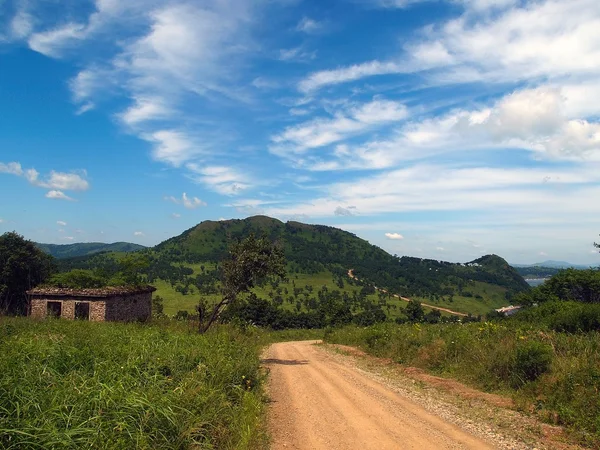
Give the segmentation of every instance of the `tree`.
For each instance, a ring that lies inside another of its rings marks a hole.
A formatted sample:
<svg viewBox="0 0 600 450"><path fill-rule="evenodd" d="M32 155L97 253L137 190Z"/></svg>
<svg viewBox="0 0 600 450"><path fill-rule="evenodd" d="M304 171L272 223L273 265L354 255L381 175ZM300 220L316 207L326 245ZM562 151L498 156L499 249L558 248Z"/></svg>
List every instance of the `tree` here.
<svg viewBox="0 0 600 450"><path fill-rule="evenodd" d="M408 304L405 310L405 314L410 322L419 322L423 321L425 315L421 303L415 300L411 300Z"/></svg>
<svg viewBox="0 0 600 450"><path fill-rule="evenodd" d="M45 281L54 270L54 259L36 247L34 243L13 232L9 232L0 236L0 314L26 314L28 310L28 301L26 291Z"/></svg>
<svg viewBox="0 0 600 450"><path fill-rule="evenodd" d="M222 299L213 308L210 316L205 319L204 312L199 310L199 331L202 333L206 332L228 306L235 304L239 294L250 291L257 282L268 276L285 277L286 271L285 259L282 248L273 244L265 237L257 239L252 233L245 239L235 243L230 246L228 258L221 264L222 270Z"/></svg>

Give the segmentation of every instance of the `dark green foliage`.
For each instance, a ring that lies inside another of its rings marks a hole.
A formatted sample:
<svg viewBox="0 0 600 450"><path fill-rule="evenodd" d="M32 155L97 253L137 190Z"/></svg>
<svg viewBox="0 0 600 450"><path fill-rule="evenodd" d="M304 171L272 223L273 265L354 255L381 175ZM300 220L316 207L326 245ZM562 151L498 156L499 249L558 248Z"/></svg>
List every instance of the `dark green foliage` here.
<svg viewBox="0 0 600 450"><path fill-rule="evenodd" d="M55 269L52 257L44 253L36 247L34 243L13 232L9 232L0 236L0 314L26 314L28 306L26 291L44 282Z"/></svg>
<svg viewBox="0 0 600 450"><path fill-rule="evenodd" d="M549 370L552 362L553 351L550 345L537 341L527 341L517 345L516 350L514 366L515 385L520 386L528 382L536 380L540 376Z"/></svg>
<svg viewBox="0 0 600 450"><path fill-rule="evenodd" d="M48 284L58 287L65 288L81 289L90 288L101 288L107 286L107 280L104 278L95 274L91 271L79 269L75 269L69 272L59 273L54 275L49 279Z"/></svg>
<svg viewBox="0 0 600 450"><path fill-rule="evenodd" d="M100 243L85 243L63 244L59 245L55 244L47 244L35 243L36 246L46 253L47 253L58 259L70 258L90 255L103 252L131 252L141 250L147 247L136 244L123 242L117 242L112 244Z"/></svg>
<svg viewBox="0 0 600 450"><path fill-rule="evenodd" d="M222 300L214 306L210 315L205 318L203 309L199 307L199 329L202 333L207 331L225 309L236 302L239 294L248 292L258 282L269 276L283 278L286 274L285 258L282 250L278 245L274 245L268 238L264 237L258 239L251 233L248 237L231 245L228 258L222 262Z"/></svg>
<svg viewBox="0 0 600 450"><path fill-rule="evenodd" d="M518 313L512 320L518 321L524 323L533 323L539 326L543 326L556 331L572 333L577 333L593 331L600 331L600 304L587 304L571 301L562 301L557 300L549 302L543 303L536 307L532 307Z"/></svg>
<svg viewBox="0 0 600 450"><path fill-rule="evenodd" d="M310 225L292 221L285 223L263 216L256 216L241 220L232 220L215 222L206 221L187 231L158 245L154 250L166 258L191 263L222 260L227 254L227 248L230 242L247 236L252 233L263 235L282 244L290 272L317 273L326 269L331 271L342 279L347 279L346 272L353 268L358 277L406 296L420 296L432 294L451 295L472 280L499 285L513 292L527 291L530 287L501 257L488 255L464 265L409 257L397 258L351 233L328 226Z"/></svg>
<svg viewBox="0 0 600 450"><path fill-rule="evenodd" d="M515 303L526 305L539 304L550 301L556 300L567 301L575 301L585 303L600 303L600 270L596 269L579 270L575 269L566 269L561 271L546 281L544 284L532 289L528 292L518 294L515 298Z"/></svg>
<svg viewBox="0 0 600 450"><path fill-rule="evenodd" d="M154 295L152 299L152 313L154 317L162 317L164 314L164 299L159 295Z"/></svg>
<svg viewBox="0 0 600 450"><path fill-rule="evenodd" d="M414 323L423 321L425 314L420 302L411 300L408 304L405 310L405 314L410 322Z"/></svg>

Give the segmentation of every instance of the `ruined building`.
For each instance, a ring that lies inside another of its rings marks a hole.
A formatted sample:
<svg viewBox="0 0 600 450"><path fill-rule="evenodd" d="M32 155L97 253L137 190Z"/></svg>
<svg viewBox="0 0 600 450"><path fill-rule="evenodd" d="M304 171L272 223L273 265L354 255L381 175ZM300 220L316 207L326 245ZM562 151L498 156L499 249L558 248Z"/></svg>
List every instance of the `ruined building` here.
<svg viewBox="0 0 600 450"><path fill-rule="evenodd" d="M141 287L111 287L92 289L73 289L50 287L41 287L33 289L27 292L30 300L30 315L35 318L58 317L69 319L78 319L94 321L145 321L151 317L151 311L152 293L157 289L151 286L143 286Z"/></svg>

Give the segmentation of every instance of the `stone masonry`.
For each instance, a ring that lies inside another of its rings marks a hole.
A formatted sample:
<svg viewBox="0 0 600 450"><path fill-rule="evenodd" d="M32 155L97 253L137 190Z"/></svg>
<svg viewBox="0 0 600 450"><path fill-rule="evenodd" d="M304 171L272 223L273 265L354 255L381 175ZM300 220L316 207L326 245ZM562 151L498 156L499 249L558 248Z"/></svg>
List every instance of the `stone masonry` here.
<svg viewBox="0 0 600 450"><path fill-rule="evenodd" d="M59 316L66 319L78 319L94 321L147 321L151 316L152 293L157 289L151 286L141 287L113 287L97 289L69 289L49 287L32 289L28 293L30 300L30 316L34 318L45 318L49 316Z"/></svg>

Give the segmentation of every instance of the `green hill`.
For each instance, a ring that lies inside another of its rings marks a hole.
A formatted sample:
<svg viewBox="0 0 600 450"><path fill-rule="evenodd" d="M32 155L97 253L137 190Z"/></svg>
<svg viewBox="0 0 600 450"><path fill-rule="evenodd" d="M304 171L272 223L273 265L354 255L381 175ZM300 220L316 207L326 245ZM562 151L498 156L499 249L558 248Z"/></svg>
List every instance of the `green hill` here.
<svg viewBox="0 0 600 450"><path fill-rule="evenodd" d="M58 259L70 258L90 255L102 252L128 252L141 250L147 248L138 244L123 242L118 242L110 244L104 243L93 242L91 243L55 244L50 244L36 243L36 247Z"/></svg>
<svg viewBox="0 0 600 450"><path fill-rule="evenodd" d="M288 264L288 278L282 282L266 282L255 289L255 294L287 310L308 311L328 293L338 291L345 302L356 302L356 312L364 309L366 301L385 306L389 318L400 315L406 303L390 295L386 296L351 280L347 275L349 269L366 284L387 289L390 293L418 299L434 305L476 315L484 314L493 308L508 305L513 294L530 288L527 284L504 259L494 255L488 255L465 264L459 264L409 257L395 257L353 234L333 227L307 224L291 221L286 223L264 216L255 216L242 220L206 221L143 252L152 261L146 274L149 282L158 288L157 294L165 299L165 311L171 315L180 310L193 311L200 297L212 300L218 298L220 273L217 265L226 255L230 243L249 234L264 235L283 246ZM109 254L61 260L62 269L80 268L89 269L100 268L108 274L115 265L115 258Z"/></svg>

